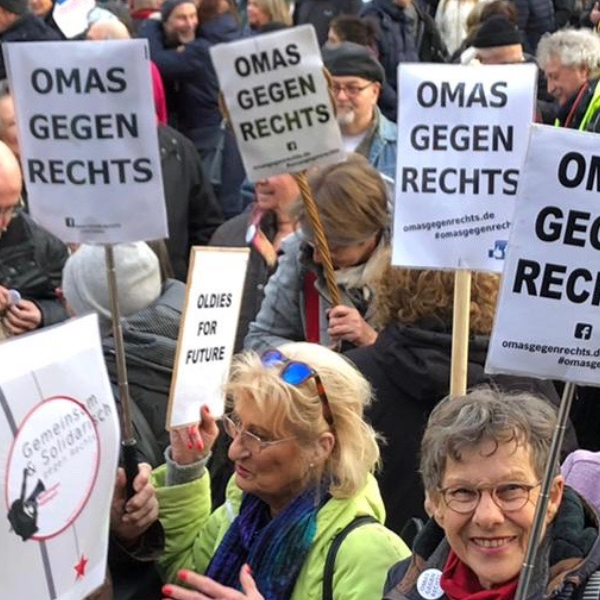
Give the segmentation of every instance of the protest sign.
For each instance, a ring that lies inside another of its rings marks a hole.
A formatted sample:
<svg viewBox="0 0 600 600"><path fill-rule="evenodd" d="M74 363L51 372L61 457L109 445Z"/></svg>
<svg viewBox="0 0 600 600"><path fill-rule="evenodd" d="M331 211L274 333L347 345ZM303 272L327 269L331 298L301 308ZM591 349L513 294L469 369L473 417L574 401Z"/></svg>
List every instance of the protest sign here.
<svg viewBox="0 0 600 600"><path fill-rule="evenodd" d="M23 169L31 212L36 221L67 242L115 243L164 238L168 236L147 43L141 40L124 40L92 44L88 42L8 44L4 47L14 97Z"/></svg>
<svg viewBox="0 0 600 600"><path fill-rule="evenodd" d="M207 405L215 416L222 415L224 406L224 395L222 387L227 378L231 361L243 291L249 252L248 248L193 247L188 275L184 315L179 335L177 353L171 389L167 421L167 429L198 422L200 405Z"/></svg>
<svg viewBox="0 0 600 600"><path fill-rule="evenodd" d="M71 39L85 32L89 25L88 20L88 15L96 6L95 0L56 0L52 12L52 17L56 24L67 39Z"/></svg>
<svg viewBox="0 0 600 600"><path fill-rule="evenodd" d="M536 78L535 65L480 66L399 64L399 90L398 149L393 247L393 264L420 268L445 268L501 271L512 217L519 173L526 149L528 128L534 115Z"/></svg>
<svg viewBox="0 0 600 600"><path fill-rule="evenodd" d="M314 29L308 25L264 35L257 36L231 43L214 45L210 51L248 178L253 181L274 175L303 171L311 167L339 162L344 158L341 136L323 72L323 64Z"/></svg>
<svg viewBox="0 0 600 600"><path fill-rule="evenodd" d="M597 135L536 125L532 127L529 146L519 186L519 194L502 283L500 298L485 371L524 374L597 386L600 366L600 325L598 321L598 308L600 304L600 275L598 258L600 250L600 207L597 202L600 189L600 155Z"/></svg>
<svg viewBox="0 0 600 600"><path fill-rule="evenodd" d="M3 366L0 376L0 497L7 518L0 530L1 561L0 575L3 593L15 598L79 600L103 583L105 575L110 507L117 465L119 444L118 418L102 354L96 315L80 319L0 344L0 362Z"/></svg>

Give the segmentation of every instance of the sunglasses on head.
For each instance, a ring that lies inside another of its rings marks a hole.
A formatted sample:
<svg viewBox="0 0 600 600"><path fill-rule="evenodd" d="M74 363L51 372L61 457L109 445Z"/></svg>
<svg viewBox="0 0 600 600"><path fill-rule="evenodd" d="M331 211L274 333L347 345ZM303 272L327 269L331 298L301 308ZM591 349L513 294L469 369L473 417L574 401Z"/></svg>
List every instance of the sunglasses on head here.
<svg viewBox="0 0 600 600"><path fill-rule="evenodd" d="M314 379L318 395L320 399L324 418L330 427L334 427L333 417L327 395L322 380L316 371L306 363L292 360L286 357L278 350L266 350L261 357L262 366L271 367L283 365L280 376L284 382L294 386L299 386L311 379Z"/></svg>

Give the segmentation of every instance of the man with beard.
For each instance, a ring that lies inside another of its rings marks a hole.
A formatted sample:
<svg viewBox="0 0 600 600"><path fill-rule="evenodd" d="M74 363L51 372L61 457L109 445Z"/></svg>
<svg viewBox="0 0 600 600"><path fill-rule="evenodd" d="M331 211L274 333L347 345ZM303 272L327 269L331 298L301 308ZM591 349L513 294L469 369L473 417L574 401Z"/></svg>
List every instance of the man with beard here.
<svg viewBox="0 0 600 600"><path fill-rule="evenodd" d="M337 111L337 117L346 151L361 154L381 173L391 179L395 179L397 130L395 125L383 116L378 108L377 103L385 75L382 67L370 50L353 42L344 42L336 47L324 47L322 51L324 64L331 74L333 81L333 90Z"/></svg>

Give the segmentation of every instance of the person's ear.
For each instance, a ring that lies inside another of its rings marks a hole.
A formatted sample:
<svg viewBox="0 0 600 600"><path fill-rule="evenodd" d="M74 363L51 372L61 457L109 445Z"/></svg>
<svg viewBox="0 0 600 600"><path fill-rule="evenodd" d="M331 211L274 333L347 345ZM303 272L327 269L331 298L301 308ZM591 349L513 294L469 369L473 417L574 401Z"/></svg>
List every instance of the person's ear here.
<svg viewBox="0 0 600 600"><path fill-rule="evenodd" d="M430 517L434 519L439 526L443 528L444 516L444 505L442 495L439 491L436 490L432 491L427 491L424 504L425 510Z"/></svg>
<svg viewBox="0 0 600 600"><path fill-rule="evenodd" d="M564 491L565 481L563 475L557 475L553 481L549 493L549 497L546 515L546 523L552 522L556 516L561 503Z"/></svg>
<svg viewBox="0 0 600 600"><path fill-rule="evenodd" d="M316 453L317 451L316 461L322 464L325 463L331 454L335 445L335 436L330 432L324 432L319 436Z"/></svg>

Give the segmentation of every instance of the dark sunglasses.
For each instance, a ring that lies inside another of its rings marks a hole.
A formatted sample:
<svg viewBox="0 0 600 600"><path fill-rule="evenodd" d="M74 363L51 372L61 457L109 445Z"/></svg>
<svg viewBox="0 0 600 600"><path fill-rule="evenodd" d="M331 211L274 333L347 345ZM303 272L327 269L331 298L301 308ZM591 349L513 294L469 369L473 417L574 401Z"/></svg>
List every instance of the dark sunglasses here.
<svg viewBox="0 0 600 600"><path fill-rule="evenodd" d="M295 386L301 385L310 379L314 379L318 395L320 399L324 418L330 427L334 429L334 422L328 398L322 381L317 372L304 362L294 361L286 357L278 350L272 349L264 352L261 357L262 366L269 367L283 365L280 375L281 379L286 383Z"/></svg>

